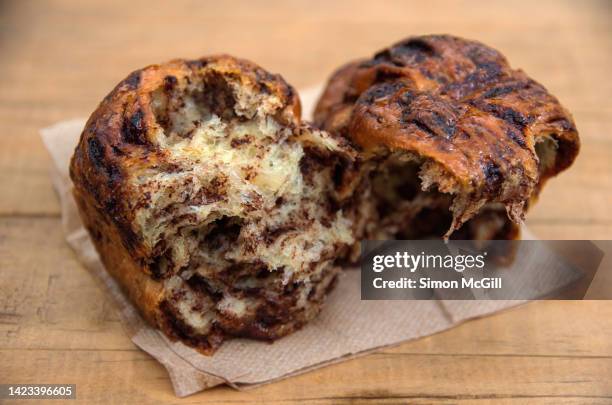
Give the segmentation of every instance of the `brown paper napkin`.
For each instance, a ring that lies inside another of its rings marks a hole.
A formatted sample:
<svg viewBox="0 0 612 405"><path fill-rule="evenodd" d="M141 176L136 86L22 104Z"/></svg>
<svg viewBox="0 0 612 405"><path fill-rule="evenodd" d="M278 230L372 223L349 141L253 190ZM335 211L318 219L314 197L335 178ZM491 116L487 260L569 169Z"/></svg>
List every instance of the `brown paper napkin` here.
<svg viewBox="0 0 612 405"><path fill-rule="evenodd" d="M181 343L169 341L163 334L149 326L123 294L115 281L107 274L87 233L81 224L71 193L72 185L68 175L68 164L85 122L81 119L62 122L41 130L42 139L53 159L52 179L60 199L63 225L67 241L79 259L109 293L120 308L122 321L133 342L166 367L177 396L185 396L224 383L238 389L243 389L275 381L413 339L429 335L452 327L465 320L517 305L520 301L361 301L359 271L347 271L342 274L337 287L329 297L321 314L301 330L271 344L247 339L234 339L227 342L212 356L205 356ZM301 92L305 116L309 117L321 87Z"/></svg>

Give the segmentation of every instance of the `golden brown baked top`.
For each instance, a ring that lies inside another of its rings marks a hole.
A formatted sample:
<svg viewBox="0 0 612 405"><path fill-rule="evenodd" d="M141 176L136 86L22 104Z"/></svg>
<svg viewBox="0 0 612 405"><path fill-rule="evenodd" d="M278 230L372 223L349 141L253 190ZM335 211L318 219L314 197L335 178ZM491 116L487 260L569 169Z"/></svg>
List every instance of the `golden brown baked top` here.
<svg viewBox="0 0 612 405"><path fill-rule="evenodd" d="M446 35L431 35L409 38L379 52L372 59L356 61L342 67L333 75L315 110L315 123L322 128L348 137L370 157L400 151L411 155L422 164L420 175L424 187L456 195L453 205L454 230L484 204L490 202L503 203L514 222L522 219L526 202L535 195L545 180L566 168L572 163L579 149L579 139L572 117L547 90L520 70L512 69L502 54L480 43Z"/></svg>

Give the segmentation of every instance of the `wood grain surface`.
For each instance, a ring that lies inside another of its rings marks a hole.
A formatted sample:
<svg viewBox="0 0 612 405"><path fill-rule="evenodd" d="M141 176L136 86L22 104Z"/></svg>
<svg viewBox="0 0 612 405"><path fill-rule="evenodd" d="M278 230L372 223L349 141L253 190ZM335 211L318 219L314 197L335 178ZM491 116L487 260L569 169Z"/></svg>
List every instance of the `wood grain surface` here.
<svg viewBox="0 0 612 405"><path fill-rule="evenodd" d="M336 2L322 1L169 2L79 1L0 1L0 348L0 383L77 383L78 402L98 404L117 403L313 403L317 404L394 403L612 403L612 302L600 301L566 302L538 302L461 325L453 330L246 392L220 387L183 399L174 397L165 369L134 346L123 331L114 307L65 245L60 228L59 207L48 176L50 164L37 130L62 119L86 116L118 81L138 67L176 57L193 57L221 51L250 59L283 76L299 89L322 82L334 68L350 59L371 54L376 50L407 35L445 32L480 40L503 51L514 66L520 67L545 85L574 114L584 146L573 168L548 184L528 218L528 225L538 237L554 239L612 239L612 2L566 1L458 2L454 1Z"/></svg>

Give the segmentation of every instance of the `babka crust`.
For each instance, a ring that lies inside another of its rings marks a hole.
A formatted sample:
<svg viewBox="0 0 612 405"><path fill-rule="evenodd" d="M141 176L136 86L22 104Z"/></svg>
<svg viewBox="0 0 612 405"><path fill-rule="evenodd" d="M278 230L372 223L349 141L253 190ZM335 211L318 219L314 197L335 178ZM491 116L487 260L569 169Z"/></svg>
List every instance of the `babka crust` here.
<svg viewBox="0 0 612 405"><path fill-rule="evenodd" d="M456 230L486 203L502 203L515 223L522 220L529 201L535 198L546 180L568 167L574 161L579 149L579 138L572 116L543 86L531 79L523 71L512 69L501 53L480 43L446 35L429 35L409 38L379 52L371 59L355 61L342 67L333 74L315 110L315 123L323 129L345 136L361 149L366 159L399 151L413 156L421 166L420 176L424 187L455 195L453 206L454 219L450 231Z"/></svg>

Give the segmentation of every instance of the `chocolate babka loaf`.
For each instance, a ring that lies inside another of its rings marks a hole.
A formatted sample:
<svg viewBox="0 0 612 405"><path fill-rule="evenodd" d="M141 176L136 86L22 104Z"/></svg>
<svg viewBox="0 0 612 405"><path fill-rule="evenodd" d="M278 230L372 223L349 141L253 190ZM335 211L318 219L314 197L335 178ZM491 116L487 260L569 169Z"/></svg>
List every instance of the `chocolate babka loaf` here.
<svg viewBox="0 0 612 405"><path fill-rule="evenodd" d="M148 321L168 335L210 354L228 337L237 336L271 340L291 333L316 316L339 273L339 263L356 261L359 239L454 237L480 240L517 238L519 223L546 180L571 165L579 149L579 139L571 116L542 86L511 67L500 53L479 43L448 36L412 37L376 54L372 59L353 62L335 72L316 108L314 126L302 121L298 95L284 80L247 61L223 55L191 60L176 60L134 71L104 99L88 120L69 167L78 209L107 270L118 282Z"/></svg>
<svg viewBox="0 0 612 405"><path fill-rule="evenodd" d="M344 139L316 129L300 121L300 103L295 91L279 75L272 75L250 62L223 55L193 60L176 60L134 71L104 99L87 123L70 165L79 212L105 265L151 324L208 354L214 351L228 335L272 340L294 331L317 314L340 269L334 263L337 256L355 242L352 221L341 211L342 200L348 197L340 179L350 172L355 153Z"/></svg>
<svg viewBox="0 0 612 405"><path fill-rule="evenodd" d="M315 124L331 133L346 137L359 149L371 181L370 207L357 238L383 239L390 238L412 239L443 236L467 239L509 239L518 236L518 224L546 181L570 165L579 151L579 138L572 117L547 90L520 70L512 69L503 54L480 43L446 35L429 35L409 38L377 53L370 59L354 61L342 67L333 74L315 110Z"/></svg>

